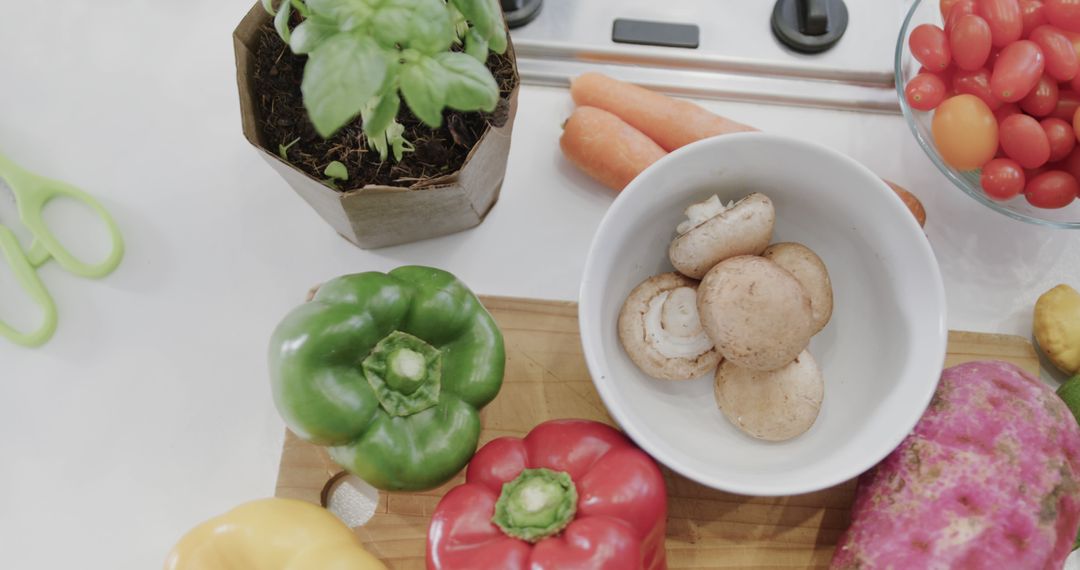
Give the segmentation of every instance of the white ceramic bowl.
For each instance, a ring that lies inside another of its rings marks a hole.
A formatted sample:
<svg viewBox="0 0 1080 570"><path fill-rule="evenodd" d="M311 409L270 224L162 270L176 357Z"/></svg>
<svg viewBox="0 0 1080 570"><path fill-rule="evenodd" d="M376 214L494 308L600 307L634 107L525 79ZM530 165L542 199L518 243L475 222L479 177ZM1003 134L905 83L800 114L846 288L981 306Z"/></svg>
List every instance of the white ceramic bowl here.
<svg viewBox="0 0 1080 570"><path fill-rule="evenodd" d="M710 138L671 153L641 174L617 198L600 225L587 258L580 295L580 327L586 360L596 387L615 420L644 450L676 472L710 487L739 494L769 496L799 494L827 488L857 476L884 458L914 427L933 395L944 362L947 340L944 290L940 272L928 241L899 198L878 177L852 159L824 147L760 132ZM810 350L821 366L826 380L824 403L816 423L805 434L783 443L769 443L746 436L725 419L714 401L712 376L684 382L654 380L637 369L620 346L616 325L622 303L632 288L651 275L673 270L665 254L686 206L716 193L724 201L738 199L756 190L772 198L777 212L774 241L798 241L812 248L828 266L834 290L835 306L830 324L812 340Z"/></svg>

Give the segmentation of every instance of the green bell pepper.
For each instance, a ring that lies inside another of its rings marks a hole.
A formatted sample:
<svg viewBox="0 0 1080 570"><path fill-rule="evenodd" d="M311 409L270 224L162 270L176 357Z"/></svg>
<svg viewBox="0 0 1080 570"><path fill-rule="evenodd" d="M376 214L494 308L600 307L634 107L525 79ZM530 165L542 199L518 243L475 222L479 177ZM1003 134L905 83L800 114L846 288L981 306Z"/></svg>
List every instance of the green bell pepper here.
<svg viewBox="0 0 1080 570"><path fill-rule="evenodd" d="M323 284L311 301L293 310L274 331L270 348L270 368L275 404L291 430L305 440L328 447L333 460L379 489L415 491L433 488L446 482L465 466L475 452L480 431L479 410L496 396L502 384L506 354L501 331L473 293L450 273L429 267L405 266L386 273L370 272L344 276Z"/></svg>

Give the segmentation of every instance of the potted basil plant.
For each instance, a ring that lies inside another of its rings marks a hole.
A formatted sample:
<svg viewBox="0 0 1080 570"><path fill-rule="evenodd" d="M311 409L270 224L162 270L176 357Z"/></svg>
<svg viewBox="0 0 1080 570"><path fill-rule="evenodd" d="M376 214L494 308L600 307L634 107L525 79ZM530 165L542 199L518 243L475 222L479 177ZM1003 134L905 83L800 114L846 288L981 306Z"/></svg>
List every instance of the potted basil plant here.
<svg viewBox="0 0 1080 570"><path fill-rule="evenodd" d="M233 33L244 136L310 205L340 234L361 247L370 248L405 243L464 230L480 223L497 200L506 168L519 81L513 53L498 0L259 0Z"/></svg>

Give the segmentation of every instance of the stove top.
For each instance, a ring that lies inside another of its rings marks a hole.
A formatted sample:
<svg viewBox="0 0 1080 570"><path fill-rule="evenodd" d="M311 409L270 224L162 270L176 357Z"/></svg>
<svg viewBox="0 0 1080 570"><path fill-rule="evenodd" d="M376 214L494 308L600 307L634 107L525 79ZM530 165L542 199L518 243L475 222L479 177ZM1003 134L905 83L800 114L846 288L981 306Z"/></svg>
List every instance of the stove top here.
<svg viewBox="0 0 1080 570"><path fill-rule="evenodd" d="M818 54L802 54L786 46L773 34L772 19L775 3L769 0L544 0L511 0L514 5L539 7L530 20L511 30L524 82L561 85L584 70L599 70L667 92L703 97L890 112L899 112L893 85L893 62L896 37L910 0L845 0L847 25L842 37L830 48ZM798 4L800 9L827 9L832 2L818 0L780 0L786 4Z"/></svg>

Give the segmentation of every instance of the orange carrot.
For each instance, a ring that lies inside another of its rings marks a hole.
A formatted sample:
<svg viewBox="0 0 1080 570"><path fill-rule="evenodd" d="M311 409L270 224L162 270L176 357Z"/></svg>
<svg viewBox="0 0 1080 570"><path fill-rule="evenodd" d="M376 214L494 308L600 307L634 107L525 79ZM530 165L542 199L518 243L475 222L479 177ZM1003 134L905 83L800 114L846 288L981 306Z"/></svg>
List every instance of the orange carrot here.
<svg viewBox="0 0 1080 570"><path fill-rule="evenodd" d="M902 200L914 216L921 227L925 226L926 220L926 213L922 204L916 196L902 187L890 181L884 180Z"/></svg>
<svg viewBox="0 0 1080 570"><path fill-rule="evenodd" d="M589 72L571 80L571 94L576 104L597 107L616 115L651 138L667 151L671 151L693 142L709 137L731 133L758 130L751 127L719 116L691 102L672 98L645 88L617 80L599 73Z"/></svg>
<svg viewBox="0 0 1080 570"><path fill-rule="evenodd" d="M613 114L597 108L583 106L577 108L564 125L560 145L565 156L588 175L612 189L621 190L643 170L666 154L654 141Z"/></svg>

